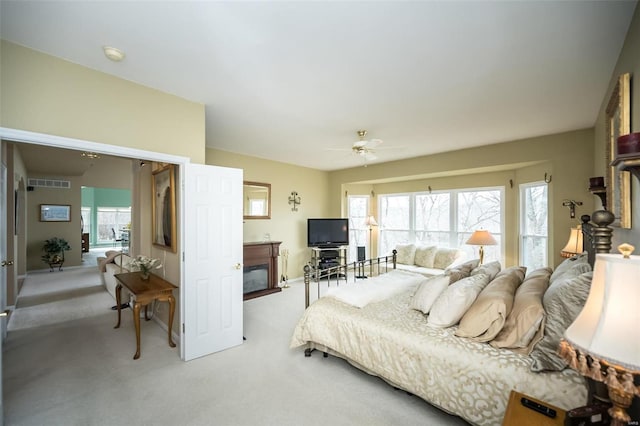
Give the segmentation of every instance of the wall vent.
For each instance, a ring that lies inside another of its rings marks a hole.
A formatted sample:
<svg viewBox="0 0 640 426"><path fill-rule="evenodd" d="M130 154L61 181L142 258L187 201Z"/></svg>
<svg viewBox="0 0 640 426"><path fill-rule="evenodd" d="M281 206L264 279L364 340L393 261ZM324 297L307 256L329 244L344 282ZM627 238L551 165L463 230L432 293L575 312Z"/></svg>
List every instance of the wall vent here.
<svg viewBox="0 0 640 426"><path fill-rule="evenodd" d="M35 187L57 188L60 189L71 189L71 182L67 180L51 179L28 178L28 186Z"/></svg>

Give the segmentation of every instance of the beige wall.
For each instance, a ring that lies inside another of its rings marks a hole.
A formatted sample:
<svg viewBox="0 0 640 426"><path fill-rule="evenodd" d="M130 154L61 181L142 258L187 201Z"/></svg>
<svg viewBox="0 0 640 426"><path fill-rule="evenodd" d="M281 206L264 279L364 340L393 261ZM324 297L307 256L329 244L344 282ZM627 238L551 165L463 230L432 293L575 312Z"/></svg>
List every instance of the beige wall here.
<svg viewBox="0 0 640 426"><path fill-rule="evenodd" d="M0 85L2 92L0 103L0 125L5 127L79 139L83 140L189 157L193 163L204 163L205 132L204 105L193 102L109 75L5 41L0 42Z"/></svg>
<svg viewBox="0 0 640 426"><path fill-rule="evenodd" d="M65 239L71 247L71 251L65 252L65 267L81 265L81 241L80 224L81 202L80 178L76 177L61 177L71 182L71 189L44 188L38 187L28 193L26 206L27 210L27 270L34 270L45 269L49 267L40 258L45 240L56 237ZM40 204L58 204L71 206L71 222L41 222L39 218ZM35 174L29 177L49 177Z"/></svg>
<svg viewBox="0 0 640 426"><path fill-rule="evenodd" d="M625 73L631 73L631 132L640 132L640 7L637 6L622 50L612 75L606 95L603 99L598 117L595 124L594 161L594 176L604 176L606 170L605 151L606 133L605 114L607 105L619 76ZM613 235L613 252L617 252L614 247L626 241L637 247L636 254L640 251L640 182L638 178L632 177L631 182L632 189L631 193L632 229L625 229L615 228ZM592 206L596 209L600 209L600 202L598 198L592 197Z"/></svg>
<svg viewBox="0 0 640 426"><path fill-rule="evenodd" d="M261 241L267 233L273 241L281 241L281 251L285 249L289 250L288 268L287 273L290 279L302 276L302 267L310 260L310 251L307 246L306 237L306 219L314 217L329 217L328 173L312 169L211 149L206 150L206 164L243 169L244 180L271 184L271 219L244 220L243 230L245 242ZM303 201L298 207L298 211L292 211L288 199L292 191L297 191Z"/></svg>
<svg viewBox="0 0 640 426"><path fill-rule="evenodd" d="M571 199L584 202L592 198L588 190L588 178L592 175L593 153L590 148L593 140L593 129L576 131L450 152L406 160L336 171L329 173L330 215L340 215L344 210L344 191L349 183L370 181L375 194L398 192L426 191L429 185L435 190L483 186L505 186L506 202L505 232L506 252L506 267L518 264L518 184L544 180L545 173L552 178L549 188L550 226L550 242L549 261L552 266L561 261L559 254L566 242L570 227L578 224L580 215L592 212L591 206L577 207L576 219L570 219L568 209L562 206L562 199ZM392 183L377 183L385 180L392 180ZM509 180L513 180L513 188L510 188ZM372 200L374 208L378 200Z"/></svg>

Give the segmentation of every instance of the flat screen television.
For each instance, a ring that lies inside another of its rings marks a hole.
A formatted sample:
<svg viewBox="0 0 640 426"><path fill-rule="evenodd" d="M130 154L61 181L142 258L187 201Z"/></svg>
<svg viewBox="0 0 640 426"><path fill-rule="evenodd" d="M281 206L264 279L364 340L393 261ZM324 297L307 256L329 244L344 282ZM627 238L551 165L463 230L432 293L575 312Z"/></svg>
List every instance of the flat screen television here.
<svg viewBox="0 0 640 426"><path fill-rule="evenodd" d="M323 219L309 218L307 224L307 237L309 247L317 247L328 248L349 245L349 226L348 219L344 218L327 218Z"/></svg>

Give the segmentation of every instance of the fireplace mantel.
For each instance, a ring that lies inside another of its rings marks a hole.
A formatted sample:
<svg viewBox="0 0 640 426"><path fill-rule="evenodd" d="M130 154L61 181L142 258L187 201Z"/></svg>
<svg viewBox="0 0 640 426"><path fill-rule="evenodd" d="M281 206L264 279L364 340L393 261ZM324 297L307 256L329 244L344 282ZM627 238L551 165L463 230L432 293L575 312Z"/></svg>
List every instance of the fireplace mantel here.
<svg viewBox="0 0 640 426"><path fill-rule="evenodd" d="M281 291L281 289L278 285L278 265L279 247L282 242L272 241L264 241L262 242L247 242L243 243L243 259L245 270L252 269L252 267L264 265L267 270L267 279L266 288L250 292L244 293L244 300L248 300L257 297Z"/></svg>

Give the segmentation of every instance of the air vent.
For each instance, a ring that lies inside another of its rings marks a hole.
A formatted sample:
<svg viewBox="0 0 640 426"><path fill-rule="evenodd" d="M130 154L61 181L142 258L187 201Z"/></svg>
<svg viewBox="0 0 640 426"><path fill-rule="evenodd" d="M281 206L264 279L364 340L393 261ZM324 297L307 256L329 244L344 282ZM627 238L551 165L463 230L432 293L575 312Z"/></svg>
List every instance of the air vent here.
<svg viewBox="0 0 640 426"><path fill-rule="evenodd" d="M50 179L28 178L28 186L35 187L57 188L60 189L71 189L71 182L66 180Z"/></svg>

